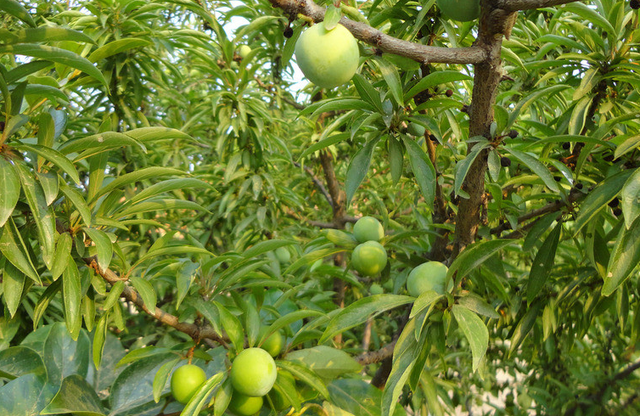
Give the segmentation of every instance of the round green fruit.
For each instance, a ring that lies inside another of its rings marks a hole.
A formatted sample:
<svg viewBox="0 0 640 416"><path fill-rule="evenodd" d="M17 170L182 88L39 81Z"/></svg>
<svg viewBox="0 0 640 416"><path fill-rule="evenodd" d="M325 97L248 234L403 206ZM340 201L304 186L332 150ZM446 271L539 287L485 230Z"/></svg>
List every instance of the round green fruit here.
<svg viewBox="0 0 640 416"><path fill-rule="evenodd" d="M250 416L255 414L260 411L263 405L263 397L255 397L244 395L236 391L233 394L230 402L228 407L231 412L239 416Z"/></svg>
<svg viewBox="0 0 640 416"><path fill-rule="evenodd" d="M254 397L263 396L269 392L273 386L277 377L277 371L275 362L270 354L262 348L249 348L242 351L235 359L232 364L230 375L232 385L236 391L248 396Z"/></svg>
<svg viewBox="0 0 640 416"><path fill-rule="evenodd" d="M246 58L252 51L252 49L247 45L243 45L239 47L238 53L242 59Z"/></svg>
<svg viewBox="0 0 640 416"><path fill-rule="evenodd" d="M464 22L475 20L480 16L480 0L437 0L436 2L441 11L445 14L445 16L453 20Z"/></svg>
<svg viewBox="0 0 640 416"><path fill-rule="evenodd" d="M354 76L359 64L359 51L357 42L351 33L343 26L339 24L331 30L326 30L324 21L314 25L302 33L296 44L295 49L296 62L306 77L317 86L329 89L346 83Z"/></svg>
<svg viewBox="0 0 640 416"><path fill-rule="evenodd" d="M433 290L439 294L445 294L445 289L444 284L448 269L445 265L439 262L431 261L422 264L413 269L410 273L407 279L407 289L410 295L416 297L429 290Z"/></svg>
<svg viewBox="0 0 640 416"><path fill-rule="evenodd" d="M173 372L171 379L171 392L176 401L182 404L187 404L198 389L206 380L206 376L204 370L197 366L192 364L188 364L180 367Z"/></svg>
<svg viewBox="0 0 640 416"><path fill-rule="evenodd" d="M281 264L289 263L291 260L291 254L287 248L283 247L280 247L275 250L275 255L278 260Z"/></svg>
<svg viewBox="0 0 640 416"><path fill-rule="evenodd" d="M419 137L424 136L424 135L426 131L425 127L421 125L414 122L413 122L408 125L408 133L414 136Z"/></svg>
<svg viewBox="0 0 640 416"><path fill-rule="evenodd" d="M354 236L358 242L363 243L367 241L380 241L384 236L384 231L383 227L379 221L375 218L370 216L366 216L361 218L356 222L354 226L353 231Z"/></svg>
<svg viewBox="0 0 640 416"><path fill-rule="evenodd" d="M382 286L376 283L375 283L370 286L370 291L371 295L376 295L383 294L384 292L384 290Z"/></svg>
<svg viewBox="0 0 640 416"><path fill-rule="evenodd" d="M387 263L387 255L386 251L382 245L375 241L368 241L358 245L354 250L352 256L352 265L362 276L374 276L380 273L385 267Z"/></svg>
<svg viewBox="0 0 640 416"><path fill-rule="evenodd" d="M260 347L269 353L273 357L278 356L282 350L284 343L284 338L280 332L276 332L271 334L268 338L264 340ZM263 334L265 333L267 328L265 327Z"/></svg>

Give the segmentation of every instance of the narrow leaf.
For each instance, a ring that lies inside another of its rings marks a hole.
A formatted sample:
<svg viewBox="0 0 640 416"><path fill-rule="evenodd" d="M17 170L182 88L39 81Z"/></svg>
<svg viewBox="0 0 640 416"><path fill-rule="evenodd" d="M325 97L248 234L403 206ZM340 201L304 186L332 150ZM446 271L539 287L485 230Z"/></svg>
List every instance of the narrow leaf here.
<svg viewBox="0 0 640 416"><path fill-rule="evenodd" d="M64 314L67 328L73 339L77 340L81 327L81 302L82 298L81 289L81 282L79 273L75 262L70 254L66 254L69 258L67 267L64 271L62 276L63 282Z"/></svg>
<svg viewBox="0 0 640 416"><path fill-rule="evenodd" d="M142 278L137 276L130 277L130 281L134 287L138 292L143 300L146 308L153 312L155 311L157 300L157 295L151 283L146 280Z"/></svg>
<svg viewBox="0 0 640 416"><path fill-rule="evenodd" d="M620 230L609 261L602 291L602 295L607 296L611 295L632 273L640 262L640 219L636 219L628 230L625 226Z"/></svg>
<svg viewBox="0 0 640 416"><path fill-rule="evenodd" d="M108 269L110 263L113 255L113 246L111 241L108 235L102 231L92 228L84 227L83 230L95 244L97 249L97 256L98 264L101 270L105 270Z"/></svg>
<svg viewBox="0 0 640 416"><path fill-rule="evenodd" d="M29 255L23 240L13 220L10 218L2 229L0 229L0 251L7 259L9 261L21 271L35 282L41 285L41 280Z"/></svg>
<svg viewBox="0 0 640 416"><path fill-rule="evenodd" d="M537 253L530 270L527 288L527 300L530 304L542 289L548 278L554 265L555 258L563 223L559 222L545 240Z"/></svg>
<svg viewBox="0 0 640 416"><path fill-rule="evenodd" d="M347 170L347 176L345 181L346 195L346 205L348 207L356 191L365 177L369 168L374 149L380 138L375 139L371 140L354 155Z"/></svg>
<svg viewBox="0 0 640 416"><path fill-rule="evenodd" d="M6 222L13 212L20 195L21 188L19 178L10 162L3 157L0 157L0 227L3 227Z"/></svg>
<svg viewBox="0 0 640 416"><path fill-rule="evenodd" d="M454 305L452 308L452 312L458 324L468 341L472 351L473 361L473 371L476 371L487 350L489 337L487 328L483 321L478 316L478 315L465 307L458 305Z"/></svg>

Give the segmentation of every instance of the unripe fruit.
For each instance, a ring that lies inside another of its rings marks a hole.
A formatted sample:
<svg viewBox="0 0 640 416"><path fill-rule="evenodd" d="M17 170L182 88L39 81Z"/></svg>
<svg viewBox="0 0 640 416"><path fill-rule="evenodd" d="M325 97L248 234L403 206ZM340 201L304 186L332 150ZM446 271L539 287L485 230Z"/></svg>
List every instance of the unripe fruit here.
<svg viewBox="0 0 640 416"><path fill-rule="evenodd" d="M255 414L260 411L263 405L263 397L255 397L247 396L235 391L232 396L231 400L229 404L228 409L235 414L239 416L250 416Z"/></svg>
<svg viewBox="0 0 640 416"><path fill-rule="evenodd" d="M421 125L413 122L409 124L408 129L408 133L414 136L419 137L424 136L426 129Z"/></svg>
<svg viewBox="0 0 640 416"><path fill-rule="evenodd" d="M359 219L354 226L353 231L354 236L358 242L363 243L367 241L377 241L381 240L384 236L384 230L382 226L378 220L370 216L366 216Z"/></svg>
<svg viewBox="0 0 640 416"><path fill-rule="evenodd" d="M387 256L386 251L382 245L375 241L368 241L357 246L354 250L352 256L352 265L362 276L374 276L380 273L385 267L387 263Z"/></svg>
<svg viewBox="0 0 640 416"><path fill-rule="evenodd" d="M410 295L416 297L429 290L433 290L439 294L445 294L445 289L444 284L448 269L442 262L431 261L422 264L413 269L410 273L407 279L407 289Z"/></svg>
<svg viewBox="0 0 640 416"><path fill-rule="evenodd" d="M182 404L187 404L198 389L206 380L206 375L203 369L193 364L187 364L175 370L171 378L171 391L175 400Z"/></svg>
<svg viewBox="0 0 640 416"><path fill-rule="evenodd" d="M253 397L263 396L269 392L273 386L277 377L277 371L275 362L269 353L261 348L249 348L242 351L235 359L232 364L230 375L231 382L234 389L242 394Z"/></svg>
<svg viewBox="0 0 640 416"><path fill-rule="evenodd" d="M475 20L480 16L480 0L437 0L436 2L441 11L450 19L463 22Z"/></svg>
<svg viewBox="0 0 640 416"><path fill-rule="evenodd" d="M247 45L242 45L239 49L238 53L242 59L246 58L252 51L252 49Z"/></svg>
<svg viewBox="0 0 640 416"><path fill-rule="evenodd" d="M279 332L275 332L268 337L261 345L260 347L269 353L273 358L280 354L281 351L284 344L284 340L282 334ZM267 328L265 327L263 331L263 335L266 332Z"/></svg>
<svg viewBox="0 0 640 416"><path fill-rule="evenodd" d="M370 286L370 291L371 295L377 295L385 293L383 287L376 283L375 283Z"/></svg>
<svg viewBox="0 0 640 416"><path fill-rule="evenodd" d="M278 260L281 264L289 263L291 259L291 254L287 248L283 247L280 247L275 250L275 255Z"/></svg>
<svg viewBox="0 0 640 416"><path fill-rule="evenodd" d="M359 64L359 51L357 42L351 33L343 26L339 24L331 30L327 31L323 21L304 31L296 43L295 50L296 62L306 77L317 86L329 89L347 83L354 75Z"/></svg>

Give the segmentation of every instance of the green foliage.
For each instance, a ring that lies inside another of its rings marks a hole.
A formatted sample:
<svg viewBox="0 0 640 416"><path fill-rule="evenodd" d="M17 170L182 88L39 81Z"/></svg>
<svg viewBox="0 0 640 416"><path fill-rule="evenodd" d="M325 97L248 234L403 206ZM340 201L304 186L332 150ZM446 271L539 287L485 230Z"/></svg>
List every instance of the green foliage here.
<svg viewBox="0 0 640 416"><path fill-rule="evenodd" d="M360 67L350 83L328 92L300 81L292 54L303 27L266 1L131 1L89 0L82 2L0 0L0 414L181 415L224 414L234 393L228 373L235 356L279 332L283 338L273 390L264 399L262 415L314 412L331 416L443 415L464 412L500 414L638 414L640 324L639 93L638 14L625 1L601 0L519 12L509 37L502 41L503 78L495 90L492 117L481 136L469 132L476 85L474 65L421 62L360 42ZM453 22L444 17L435 0L420 2L345 2L329 10L330 24L345 16L399 39L434 47L471 48L479 31L477 22ZM357 244L350 225L364 215L381 221L388 262L379 275L365 276L350 269L348 260ZM170 396L169 379L185 356L206 371L206 381L186 405L179 404ZM428 260L448 265L444 294L428 291L415 298L406 294L409 271ZM461 241L460 203L476 192L481 195L471 241ZM468 186L479 162L487 163L482 190ZM385 287L385 294L370 294L373 285Z"/></svg>

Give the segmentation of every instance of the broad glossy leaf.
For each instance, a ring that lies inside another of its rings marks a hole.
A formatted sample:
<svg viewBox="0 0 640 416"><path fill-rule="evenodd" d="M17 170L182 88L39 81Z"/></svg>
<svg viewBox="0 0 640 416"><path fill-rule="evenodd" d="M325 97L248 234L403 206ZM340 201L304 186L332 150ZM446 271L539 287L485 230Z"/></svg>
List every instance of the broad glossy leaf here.
<svg viewBox="0 0 640 416"><path fill-rule="evenodd" d="M394 350L392 367L391 372L383 390L381 416L389 416L394 414L401 393L412 372L418 358L419 348L418 342L414 335L416 328L415 323L416 319L410 319L398 339Z"/></svg>
<svg viewBox="0 0 640 416"><path fill-rule="evenodd" d="M329 379L336 378L343 374L352 373L360 371L361 367L347 352L323 345L294 351L286 355L285 360L301 363L312 370L321 377Z"/></svg>
<svg viewBox="0 0 640 416"><path fill-rule="evenodd" d="M396 66L384 59L374 56L374 62L376 63L381 74L388 86L395 101L398 106L404 106L404 100L402 88L402 83Z"/></svg>
<svg viewBox="0 0 640 416"><path fill-rule="evenodd" d="M69 413L80 414L84 416L104 416L106 413L97 394L84 378L79 375L71 375L63 380L60 389L54 398L41 413L42 415L65 414Z"/></svg>
<svg viewBox="0 0 640 416"><path fill-rule="evenodd" d="M73 153L83 152L76 158L76 161L81 160L108 150L116 149L125 146L132 146L140 149L146 152L146 148L136 139L122 133L110 132L104 132L77 139L70 140L62 144L58 149L59 152L66 155Z"/></svg>
<svg viewBox="0 0 640 416"><path fill-rule="evenodd" d="M73 339L77 340L80 330L82 322L81 317L81 303L82 299L80 275L76 264L70 254L67 254L68 258L68 264L62 275L63 285L64 311L66 324Z"/></svg>
<svg viewBox="0 0 640 416"><path fill-rule="evenodd" d="M45 376L46 372L42 358L37 352L30 348L22 346L14 346L0 351L0 376L11 380L24 375L32 373L37 376Z"/></svg>
<svg viewBox="0 0 640 416"><path fill-rule="evenodd" d="M0 227L3 227L8 219L12 214L20 195L21 187L19 178L10 162L3 157L0 157Z"/></svg>
<svg viewBox="0 0 640 416"><path fill-rule="evenodd" d="M609 261L602 291L602 295L607 296L611 295L631 274L637 267L640 262L640 219L636 219L632 225L628 229L624 227L620 230Z"/></svg>
<svg viewBox="0 0 640 416"><path fill-rule="evenodd" d="M533 327L544 305L544 303L540 301L535 301L529 308L518 323L511 339L511 344L509 352L509 357L518 349Z"/></svg>
<svg viewBox="0 0 640 416"><path fill-rule="evenodd" d="M53 173L36 172L37 179L40 184L44 194L46 204L49 206L57 199L59 192L59 188L58 175Z"/></svg>
<svg viewBox="0 0 640 416"><path fill-rule="evenodd" d="M40 278L29 255L23 240L12 218L9 218L4 227L0 229L0 251L6 258L10 262L35 282L41 284Z"/></svg>
<svg viewBox="0 0 640 416"><path fill-rule="evenodd" d="M489 334L486 326L482 320L478 316L478 315L465 307L460 305L454 305L452 308L452 312L458 324L468 341L472 351L473 359L473 371L476 371L480 362L484 356L488 347Z"/></svg>
<svg viewBox="0 0 640 416"><path fill-rule="evenodd" d="M42 295L40 297L34 309L33 317L34 331L36 331L41 319L50 303L58 294L62 287L62 280L58 279L49 285Z"/></svg>
<svg viewBox="0 0 640 416"><path fill-rule="evenodd" d="M60 387L64 378L74 374L86 377L89 371L91 352L91 343L86 331L80 331L76 341L72 338L64 323L57 323L50 329L44 345L44 362L47 369L48 382Z"/></svg>
<svg viewBox="0 0 640 416"><path fill-rule="evenodd" d="M379 138L371 140L354 155L347 169L347 176L345 181L346 199L346 204L348 207L356 191L366 176L370 165L373 154L373 151L379 140Z"/></svg>
<svg viewBox="0 0 640 416"><path fill-rule="evenodd" d="M5 262L4 267L2 284L4 300L11 317L13 318L20 304L25 285L26 277L22 272L9 262Z"/></svg>
<svg viewBox="0 0 640 416"><path fill-rule="evenodd" d="M377 112L384 114L384 112L380 95L376 89L360 74L356 73L352 79L358 93L362 99L364 101L376 108Z"/></svg>
<svg viewBox="0 0 640 416"><path fill-rule="evenodd" d="M0 414L14 416L28 416L39 415L41 411L54 396L58 387L45 383L46 378L41 375L31 374L26 374L0 387Z"/></svg>
<svg viewBox="0 0 640 416"><path fill-rule="evenodd" d="M480 315L483 315L489 318L494 319L500 319L500 314L496 312L494 307L493 307L483 299L477 295L470 293L468 295L460 297L458 300L458 304Z"/></svg>
<svg viewBox="0 0 640 416"><path fill-rule="evenodd" d="M168 192L175 190L180 190L193 188L200 189L213 189L213 186L201 180L193 178L180 178L176 179L171 179L160 182L146 188L137 194L130 200L132 204L134 204L140 201Z"/></svg>
<svg viewBox="0 0 640 416"><path fill-rule="evenodd" d="M63 49L46 45L30 44L21 44L17 45L10 45L0 46L0 54L5 53L9 53L19 55L23 55L47 60L66 65L83 72L97 80L107 88L108 84L101 72L86 59L70 51Z"/></svg>
<svg viewBox="0 0 640 416"><path fill-rule="evenodd" d="M412 171L419 186L422 194L425 199L426 206L432 207L435 199L435 183L436 177L435 170L429 158L421 147L413 139L403 138L403 140Z"/></svg>
<svg viewBox="0 0 640 416"><path fill-rule="evenodd" d="M340 311L332 318L319 342L322 343L338 334L363 323L371 316L375 316L385 311L413 302L416 299L410 296L405 296L389 294L380 294L366 297L355 302Z"/></svg>
<svg viewBox="0 0 640 416"><path fill-rule="evenodd" d="M35 28L27 28L11 32L11 37L7 43L27 43L42 42L65 41L67 40L76 42L91 43L95 43L93 39L81 32L61 27L45 26Z"/></svg>
<svg viewBox="0 0 640 416"><path fill-rule="evenodd" d="M560 221L547 237L536 255L530 270L527 286L527 300L530 304L534 300L548 279L555 262L556 253L562 228L562 224Z"/></svg>

